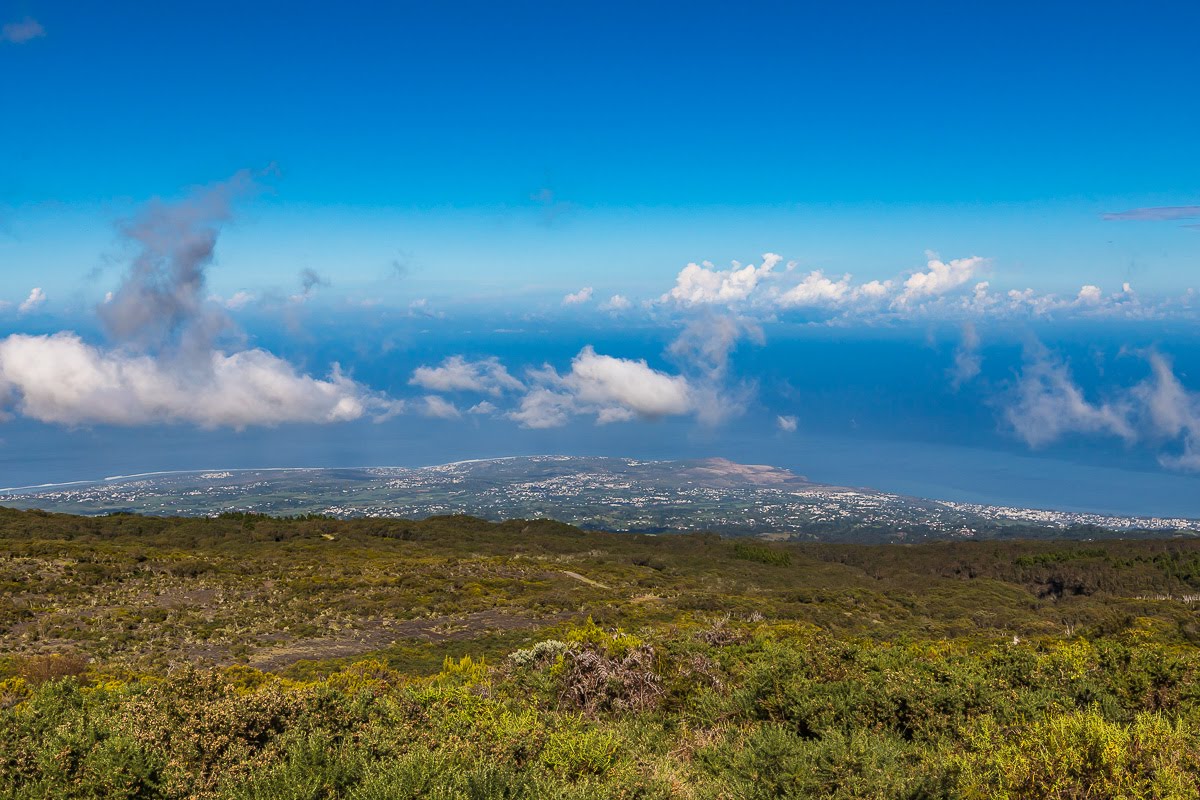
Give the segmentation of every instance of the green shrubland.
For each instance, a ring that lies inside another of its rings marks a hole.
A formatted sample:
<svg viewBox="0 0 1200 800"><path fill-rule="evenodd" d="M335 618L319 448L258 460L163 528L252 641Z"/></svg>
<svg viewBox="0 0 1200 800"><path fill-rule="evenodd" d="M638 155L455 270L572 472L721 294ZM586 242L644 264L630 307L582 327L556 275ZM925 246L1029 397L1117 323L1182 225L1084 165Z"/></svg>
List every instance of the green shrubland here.
<svg viewBox="0 0 1200 800"><path fill-rule="evenodd" d="M178 521L127 516L98 520L0 511L0 798L697 798L1195 798L1200 784L1200 656L1193 599L1200 547L1193 541L956 543L909 546L790 545L698 535L648 537L586 533L548 522L278 520L254 517Z"/></svg>

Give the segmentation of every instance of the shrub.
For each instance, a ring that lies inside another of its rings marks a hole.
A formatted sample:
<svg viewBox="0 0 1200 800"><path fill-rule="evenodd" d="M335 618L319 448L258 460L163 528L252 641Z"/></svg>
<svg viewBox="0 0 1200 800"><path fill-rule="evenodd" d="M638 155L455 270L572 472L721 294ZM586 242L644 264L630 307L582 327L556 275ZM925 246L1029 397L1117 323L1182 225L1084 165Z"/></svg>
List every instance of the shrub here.
<svg viewBox="0 0 1200 800"><path fill-rule="evenodd" d="M21 660L19 664L19 675L34 687L48 681L57 680L66 677L79 677L87 671L88 658L75 653L53 653L44 655L30 656Z"/></svg>
<svg viewBox="0 0 1200 800"><path fill-rule="evenodd" d="M938 762L924 751L893 737L861 731L848 735L833 733L821 739L806 739L779 725L765 724L754 728L740 741L722 743L701 753L700 760L718 781L728 785L727 796L756 800L763 798L787 798L821 800L894 800L938 797L946 779L938 772Z"/></svg>
<svg viewBox="0 0 1200 800"><path fill-rule="evenodd" d="M1108 800L1182 800L1195 797L1200 781L1200 748L1195 738L1179 720L1173 722L1157 714L1140 714L1130 726L1108 722L1093 711L1048 716L1016 730L1005 730L986 719L970 733L967 752L954 760L960 772L959 785L964 799L1016 800L1031 797L1067 800L1096 797Z"/></svg>
<svg viewBox="0 0 1200 800"><path fill-rule="evenodd" d="M622 657L617 657L593 648L574 648L565 655L561 679L560 703L591 714L608 711L644 712L658 706L664 694L662 678L653 670L654 650L648 646L642 646L628 652Z"/></svg>
<svg viewBox="0 0 1200 800"><path fill-rule="evenodd" d="M542 763L555 774L572 781L576 781L589 777L604 776L616 763L620 749L617 738L609 731L567 729L551 735L547 740L541 756Z"/></svg>
<svg viewBox="0 0 1200 800"><path fill-rule="evenodd" d="M774 566L788 566L791 562L790 554L786 551L774 548L764 544L747 541L738 541L734 543L733 550L734 557L738 559L756 562Z"/></svg>

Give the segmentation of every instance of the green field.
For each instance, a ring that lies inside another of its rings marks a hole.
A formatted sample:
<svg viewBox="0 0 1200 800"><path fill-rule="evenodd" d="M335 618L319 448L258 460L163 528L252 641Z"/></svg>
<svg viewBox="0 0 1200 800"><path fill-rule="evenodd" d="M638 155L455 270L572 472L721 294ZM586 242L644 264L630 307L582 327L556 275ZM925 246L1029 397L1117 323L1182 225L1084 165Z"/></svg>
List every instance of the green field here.
<svg viewBox="0 0 1200 800"><path fill-rule="evenodd" d="M1193 798L1200 783L1200 543L1190 539L1087 542L999 541L876 546L784 543L696 534L650 536L588 532L550 521L276 519L246 514L219 518L81 517L0 509L0 797L489 798L759 798Z"/></svg>

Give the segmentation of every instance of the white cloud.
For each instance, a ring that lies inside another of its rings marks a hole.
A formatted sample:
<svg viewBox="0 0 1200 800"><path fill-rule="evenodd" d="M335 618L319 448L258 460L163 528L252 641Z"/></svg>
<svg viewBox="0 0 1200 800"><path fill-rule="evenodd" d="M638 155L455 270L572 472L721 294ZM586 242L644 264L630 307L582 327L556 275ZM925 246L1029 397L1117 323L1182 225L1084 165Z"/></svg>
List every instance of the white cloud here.
<svg viewBox="0 0 1200 800"><path fill-rule="evenodd" d="M524 385L510 374L495 356L470 362L460 355L447 357L438 367L422 366L416 368L408 384L439 392L466 391L490 394L496 397L506 391L523 389Z"/></svg>
<svg viewBox="0 0 1200 800"><path fill-rule="evenodd" d="M885 281L873 280L856 288L855 292L857 297L866 298L872 300L878 300L883 298L889 294L892 290L893 283L890 279Z"/></svg>
<svg viewBox="0 0 1200 800"><path fill-rule="evenodd" d="M979 351L980 341L978 333L974 324L970 322L965 322L962 328L962 338L954 354L954 365L949 371L953 387L957 389L977 376L981 372L982 361Z"/></svg>
<svg viewBox="0 0 1200 800"><path fill-rule="evenodd" d="M1197 428L1200 433L1200 400L1186 389L1175 375L1170 361L1161 354L1152 351L1148 357L1152 372L1151 379L1137 387L1135 393L1144 403L1148 417L1157 432L1173 437Z"/></svg>
<svg viewBox="0 0 1200 800"><path fill-rule="evenodd" d="M591 300L594 291L592 287L585 287L576 292L565 295L562 300L562 305L577 305L585 303Z"/></svg>
<svg viewBox="0 0 1200 800"><path fill-rule="evenodd" d="M987 259L976 256L943 261L930 253L925 269L897 279L876 279L856 284L850 274L831 276L821 269L811 270L798 279L792 277L796 262L789 262L783 274L773 270L783 260L778 255L767 253L760 266L735 264L730 270L718 270L709 262L691 263L678 273L674 287L660 298L660 302L686 307L719 305L753 307L761 310L822 309L836 312L838 318L890 316L907 316L932 313L940 300L964 286L984 268Z"/></svg>
<svg viewBox="0 0 1200 800"><path fill-rule="evenodd" d="M398 412L399 403L370 391L335 368L324 381L297 372L291 364L263 350L249 350L227 354L214 350L206 363L181 363L123 351L108 351L86 344L76 334L65 332L47 336L12 335L0 341L0 394L23 415L44 422L69 425L94 424L132 425L187 422L206 427L241 427L298 422L326 423L350 421L369 415L380 417Z"/></svg>
<svg viewBox="0 0 1200 800"><path fill-rule="evenodd" d="M703 315L689 321L679 335L668 347L668 354L679 363L715 378L723 377L728 368L730 355L743 338L748 338L759 344L764 343L764 335L760 326L751 320L729 316Z"/></svg>
<svg viewBox="0 0 1200 800"><path fill-rule="evenodd" d="M1159 454L1160 464L1171 469L1200 470L1200 394L1187 389L1175 374L1170 359L1155 351L1142 352L1150 367L1150 377L1132 387L1109 390L1110 401L1103 403L1091 402L1073 381L1066 365L1040 347L1029 360L1017 386L1016 400L1004 414L1020 436L1033 447L1042 446L1070 433L1114 435L1130 443L1139 442L1151 444L1177 443L1179 452Z"/></svg>
<svg viewBox="0 0 1200 800"><path fill-rule="evenodd" d="M778 296L778 303L783 307L824 305L839 305L850 299L853 295L850 275L844 275L841 279L834 281L826 277L821 270L813 270L800 282Z"/></svg>
<svg viewBox="0 0 1200 800"><path fill-rule="evenodd" d="M212 263L221 226L232 217L233 200L255 190L254 176L243 170L228 180L195 190L178 202L153 201L120 227L134 252L119 286L107 294L96 312L116 347L103 349L86 343L72 331L40 336L15 334L0 341L0 400L4 407L41 421L67 425L100 424L126 425L188 423L208 428L295 423L332 423L371 417L381 420L401 411L403 404L356 382L335 367L324 380L303 374L287 361L261 349L227 351L216 345L219 335L235 329L223 310L204 293L207 267ZM45 298L37 288L23 306L31 309Z"/></svg>
<svg viewBox="0 0 1200 800"><path fill-rule="evenodd" d="M539 387L531 390L522 398L519 408L509 414L510 418L520 423L522 427L537 429L560 427L566 424L572 415L579 412L573 398L569 394Z"/></svg>
<svg viewBox="0 0 1200 800"><path fill-rule="evenodd" d="M693 409L701 422L712 425L743 413L754 392L753 385L729 386L727 379L731 354L744 338L761 345L764 341L763 331L757 323L747 318L705 314L689 321L677 338L668 346L667 355L678 364L689 381Z"/></svg>
<svg viewBox="0 0 1200 800"><path fill-rule="evenodd" d="M544 428L562 426L571 416L581 414L594 415L599 424L643 418L651 419L688 413L694 409L692 388L683 376L671 375L651 368L645 360L622 359L597 353L588 345L573 359L570 372L562 376L549 366L530 372L530 379L538 384L525 394L518 409L508 415L528 428Z"/></svg>
<svg viewBox="0 0 1200 800"><path fill-rule="evenodd" d="M1077 296L1077 302L1081 305L1095 306L1100 304L1103 300L1102 290L1098 286L1092 285L1084 285L1080 290Z"/></svg>
<svg viewBox="0 0 1200 800"><path fill-rule="evenodd" d="M600 310L607 311L621 311L629 309L632 305L631 301L621 294L615 294L610 298L599 306Z"/></svg>
<svg viewBox="0 0 1200 800"><path fill-rule="evenodd" d="M618 407L643 417L652 418L686 413L691 407L688 382L683 377L670 375L650 368L645 360L622 359L596 353L591 346L587 346L573 359L571 372L562 381L581 402L606 409Z"/></svg>
<svg viewBox="0 0 1200 800"><path fill-rule="evenodd" d="M33 311L45 303L47 299L45 292L39 287L34 287L31 291L28 297L18 305L18 311L21 313L28 313Z"/></svg>
<svg viewBox="0 0 1200 800"><path fill-rule="evenodd" d="M929 258L924 272L915 272L903 283L903 290L897 298L897 304L906 305L922 299L935 297L943 295L962 286L975 277L985 264L986 260L977 256L955 259L948 262L943 262L932 254L928 254Z"/></svg>
<svg viewBox="0 0 1200 800"><path fill-rule="evenodd" d="M1015 399L1005 410L1005 417L1016 433L1031 447L1042 447L1070 433L1113 435L1130 443L1137 438L1130 420L1131 409L1124 402L1094 403L1086 398L1082 390L1074 381L1067 366L1043 348L1038 347L1029 355L1015 388Z"/></svg>
<svg viewBox="0 0 1200 800"><path fill-rule="evenodd" d="M784 415L780 415L776 417L776 424L779 429L784 432L791 433L796 431L798 426L798 420L796 416Z"/></svg>
<svg viewBox="0 0 1200 800"><path fill-rule="evenodd" d="M750 297L761 280L767 276L782 259L778 254L766 253L760 266L749 265L743 266L736 262L731 270L716 270L711 263L705 262L701 265L690 263L678 273L675 287L661 298L662 302L673 302L682 305L730 304L745 300Z"/></svg>
<svg viewBox="0 0 1200 800"><path fill-rule="evenodd" d="M251 293L246 291L238 291L230 297L221 301L222 305L227 309L232 310L239 310L255 300L255 296Z"/></svg>
<svg viewBox="0 0 1200 800"><path fill-rule="evenodd" d="M492 403L486 400L478 403L470 407L467 413L475 415L493 415L498 411L497 407Z"/></svg>
<svg viewBox="0 0 1200 800"><path fill-rule="evenodd" d="M1142 299L1127 282L1119 291L1107 295L1097 284L1085 284L1077 294L1064 297L1030 288L998 290L978 278L991 262L980 255L944 260L929 252L926 267L898 277L856 283L851 274L831 275L819 268L803 274L795 272L796 262L788 262L786 271L775 271L781 257L768 253L760 266L734 263L732 269L719 270L709 262L691 263L678 273L674 287L657 301L680 309L724 307L768 319L778 313L798 311L810 322L885 322L918 319L1039 318L1070 318L1143 320L1173 318L1196 319L1195 292L1176 298Z"/></svg>
<svg viewBox="0 0 1200 800"><path fill-rule="evenodd" d="M425 395L417 410L424 416L443 419L453 419L461 416L461 412L453 403L438 395Z"/></svg>
<svg viewBox="0 0 1200 800"><path fill-rule="evenodd" d="M1147 421L1154 434L1173 439L1182 438L1183 452L1176 456L1163 455L1160 460L1165 466L1181 469L1200 470L1200 395L1187 390L1175 375L1169 359L1155 351L1148 354L1152 374L1150 379L1135 387L1133 394L1141 404Z"/></svg>
<svg viewBox="0 0 1200 800"><path fill-rule="evenodd" d="M434 319L441 319L445 317L445 312L433 310L427 298L419 298L410 302L408 308L408 316L413 317L422 317Z"/></svg>

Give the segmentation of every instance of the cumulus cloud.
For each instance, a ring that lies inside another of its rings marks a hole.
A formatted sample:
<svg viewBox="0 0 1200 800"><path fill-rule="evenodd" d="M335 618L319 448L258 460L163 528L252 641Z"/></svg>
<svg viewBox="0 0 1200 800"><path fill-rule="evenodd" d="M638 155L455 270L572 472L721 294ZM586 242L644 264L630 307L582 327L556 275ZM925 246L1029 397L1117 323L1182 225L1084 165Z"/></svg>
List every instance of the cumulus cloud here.
<svg viewBox="0 0 1200 800"><path fill-rule="evenodd" d="M28 313L33 311L45 303L47 299L45 292L39 287L35 287L31 291L28 297L18 305L18 313Z"/></svg>
<svg viewBox="0 0 1200 800"><path fill-rule="evenodd" d="M674 287L660 298L660 303L670 303L680 307L715 306L752 308L768 312L810 308L838 318L889 316L908 316L945 309L943 299L965 286L982 271L987 262L983 257L973 256L943 261L931 252L925 268L900 278L855 283L852 275L831 276L821 269L814 269L797 278L793 277L797 262L789 262L784 273L774 269L783 259L774 253L764 254L762 265L743 265L736 262L730 270L718 270L709 262L691 263L678 273Z"/></svg>
<svg viewBox="0 0 1200 800"><path fill-rule="evenodd" d="M1084 285L1080 290L1077 296L1076 300L1078 304L1088 306L1099 306L1103 301L1103 293L1099 286L1092 285Z"/></svg>
<svg viewBox="0 0 1200 800"><path fill-rule="evenodd" d="M1132 409L1124 402L1093 402L1088 400L1083 391L1075 382L1067 365L1044 348L1038 346L1030 349L1016 385L1013 401L1005 410L1005 418L1019 437L1032 447L1042 447L1066 435L1074 433L1112 435L1131 443L1137 437L1130 419Z"/></svg>
<svg viewBox="0 0 1200 800"><path fill-rule="evenodd" d="M776 424L779 429L786 433L792 433L796 431L798 427L798 421L797 417L788 415L780 415L776 417Z"/></svg>
<svg viewBox="0 0 1200 800"><path fill-rule="evenodd" d="M470 362L460 354L445 358L437 367L421 366L415 369L409 384L430 390L442 392L465 391L490 394L496 397L506 391L513 391L525 388L523 384L509 373L495 356Z"/></svg>
<svg viewBox="0 0 1200 800"><path fill-rule="evenodd" d="M673 301L682 305L730 304L746 300L760 283L782 260L781 256L767 252L763 256L762 264L758 266L752 264L744 266L735 261L731 270L716 270L710 262L690 263L678 273L675 286L661 298L662 302Z"/></svg>
<svg viewBox="0 0 1200 800"><path fill-rule="evenodd" d="M574 399L570 394L537 386L522 397L519 408L509 413L509 417L525 428L541 429L565 426L573 414L580 413Z"/></svg>
<svg viewBox="0 0 1200 800"><path fill-rule="evenodd" d="M23 44L32 40L45 36L45 29L38 21L31 17L27 17L20 21L6 23L0 30L0 41L5 41L14 44Z"/></svg>
<svg viewBox="0 0 1200 800"><path fill-rule="evenodd" d="M693 410L692 388L685 377L665 373L651 368L645 360L623 359L596 353L589 345L573 358L570 371L562 376L550 366L531 372L530 379L537 384L523 396L519 408L508 415L527 428L548 428L564 425L572 415L594 415L597 422L602 424L639 418L650 419L685 414Z"/></svg>
<svg viewBox="0 0 1200 800"><path fill-rule="evenodd" d="M813 270L802 281L780 294L778 298L779 304L784 307L823 305L839 305L851 298L853 294L850 275L845 275L837 281L827 278L821 270Z"/></svg>
<svg viewBox="0 0 1200 800"><path fill-rule="evenodd" d="M943 262L933 254L929 254L926 270L914 272L903 284L903 289L896 301L902 306L923 299L943 295L962 286L974 278L986 263L985 259L975 256Z"/></svg>
<svg viewBox="0 0 1200 800"><path fill-rule="evenodd" d="M949 372L953 387L957 389L977 376L981 372L982 360L979 352L980 340L975 325L967 321L962 328L962 336L954 354L954 362Z"/></svg>
<svg viewBox="0 0 1200 800"><path fill-rule="evenodd" d="M642 417L653 418L686 413L691 407L688 383L683 377L670 375L650 368L645 360L623 359L596 353L591 346L587 346L573 359L571 372L563 379L563 383L581 402L604 409L620 407Z"/></svg>
<svg viewBox="0 0 1200 800"><path fill-rule="evenodd" d="M189 422L205 427L243 427L294 422L330 423L354 420L370 414L387 415L399 410L397 403L362 387L336 368L324 380L301 374L289 363L265 351L256 349L232 353L212 352L207 364L182 365L143 354L102 349L88 344L74 333L65 332L46 336L12 335L0 342L0 393L24 416L44 422L71 425L90 424L139 425L155 423Z"/></svg>
<svg viewBox="0 0 1200 800"><path fill-rule="evenodd" d="M232 201L253 189L253 176L242 171L229 180L197 190L176 204L155 200L120 228L131 247L130 263L119 285L96 310L113 345L99 348L68 331L46 336L12 335L0 341L0 399L5 407L39 421L69 425L190 423L205 427L242 427L298 422L321 423L343 422L369 416L382 419L401 411L402 403L360 385L335 366L325 379L303 374L288 362L262 349L226 351L217 345L218 334L233 327L220 305L207 299L203 290L221 226L232 217Z"/></svg>
<svg viewBox="0 0 1200 800"><path fill-rule="evenodd" d="M562 305L577 305L585 303L591 300L593 293L593 287L585 287L576 292L565 295L562 300Z"/></svg>
<svg viewBox="0 0 1200 800"><path fill-rule="evenodd" d="M1200 206L1195 205L1191 206L1144 207L1115 212L1106 213L1102 215L1103 219L1113 221L1173 221L1200 218Z"/></svg>
<svg viewBox="0 0 1200 800"><path fill-rule="evenodd" d="M870 300L879 300L887 296L892 290L893 283L890 279L885 281L873 280L857 287L855 291L855 297L864 298Z"/></svg>
<svg viewBox="0 0 1200 800"><path fill-rule="evenodd" d="M852 274L832 275L818 268L802 274L796 271L797 261L788 262L786 270L775 270L781 257L768 253L760 266L735 263L728 271L715 268L710 262L690 263L677 274L674 287L657 301L681 311L719 307L742 314L755 314L765 319L795 312L810 322L843 323L853 321L876 323L918 319L1038 318L1137 319L1196 318L1192 292L1180 297L1139 298L1127 284L1119 291L1108 294L1097 284L1085 284L1077 295L1060 296L1031 289L996 290L987 280L978 280L990 263L985 257L973 256L944 260L929 251L925 267L894 278L856 282Z"/></svg>
<svg viewBox="0 0 1200 800"><path fill-rule="evenodd" d="M621 294L615 294L599 306L600 310L605 311L622 311L631 308L632 304L630 300Z"/></svg>
<svg viewBox="0 0 1200 800"><path fill-rule="evenodd" d="M238 310L246 306L255 300L255 295L249 292L240 289L227 299L215 298L223 307L229 310Z"/></svg>

